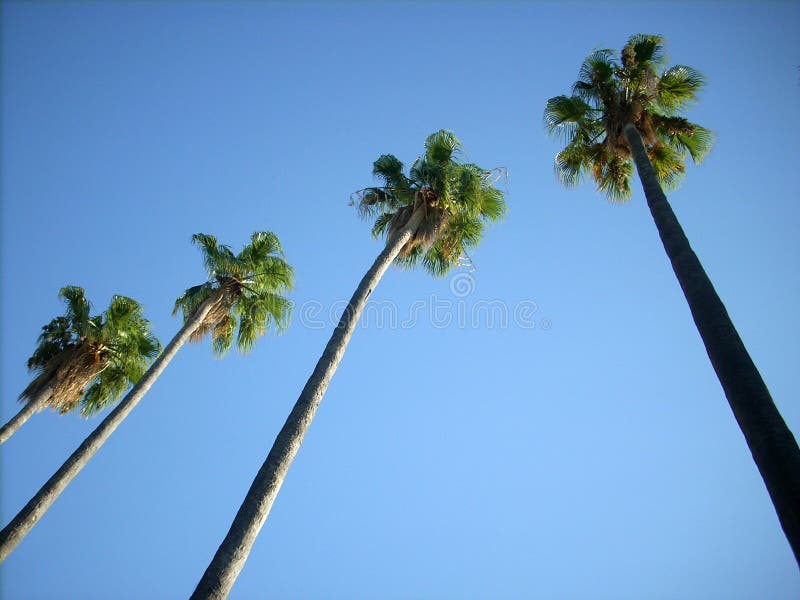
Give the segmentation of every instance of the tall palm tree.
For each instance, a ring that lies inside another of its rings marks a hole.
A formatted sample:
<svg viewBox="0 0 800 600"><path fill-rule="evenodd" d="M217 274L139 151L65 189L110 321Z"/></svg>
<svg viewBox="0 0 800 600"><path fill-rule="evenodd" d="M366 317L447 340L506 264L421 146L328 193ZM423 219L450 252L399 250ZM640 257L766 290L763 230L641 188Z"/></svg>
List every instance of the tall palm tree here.
<svg viewBox="0 0 800 600"><path fill-rule="evenodd" d="M403 164L393 155L383 155L374 163L373 174L382 181L383 186L367 188L359 194L359 207L365 217L375 217L373 235L387 237L386 245L359 284L302 392L250 488L226 536L193 593L192 598L226 598L245 562L340 361L368 299L385 272L393 262L401 267L411 267L419 263L434 276L442 276L457 265L468 249L479 243L486 222L499 220L505 213L506 206L502 193L493 186L493 173L472 164L463 164L456 160L462 145L450 131L440 131L429 136L425 143L425 154L414 162L407 177L403 172Z"/></svg>
<svg viewBox="0 0 800 600"><path fill-rule="evenodd" d="M682 114L705 84L705 78L689 66L675 66L658 73L666 62L661 36L636 34L629 39L618 61L611 50L599 50L586 57L570 96L558 96L547 101L544 119L549 133L562 134L567 146L556 155L556 171L563 184L575 186L586 172L612 201L629 198L633 163L637 169L652 216L718 378L763 479L796 559L800 562L800 450L793 435L777 409L764 382L738 334L724 306L683 231L661 188L673 188L683 174L687 154L699 162L711 147L712 135L708 130L687 120Z"/></svg>
<svg viewBox="0 0 800 600"><path fill-rule="evenodd" d="M176 300L174 312L183 311L184 324L136 385L0 533L0 562L7 557L143 397L183 344L189 341L200 341L207 333L211 334L214 352L220 356L225 354L235 342L239 350L245 352L251 349L259 335L264 334L270 326L282 331L288 326L291 303L280 294L292 288L293 271L285 261L278 238L270 232L257 232L252 235L250 243L238 254L234 254L229 247L218 244L213 235L195 234L191 240L200 246L203 253L208 279L205 283L188 289Z"/></svg>
<svg viewBox="0 0 800 600"><path fill-rule="evenodd" d="M38 374L19 396L25 405L13 418L0 429L0 443L4 443L35 413L49 407L61 414L72 412L80 405L82 415L87 416L96 413L117 400L129 386L135 384L161 349L160 343L150 332L151 323L144 318L140 304L127 297L115 295L109 307L103 314L90 317L91 308L82 288L68 285L59 291L59 296L66 304L65 316L56 317L43 327L37 347L27 362L28 370Z"/></svg>

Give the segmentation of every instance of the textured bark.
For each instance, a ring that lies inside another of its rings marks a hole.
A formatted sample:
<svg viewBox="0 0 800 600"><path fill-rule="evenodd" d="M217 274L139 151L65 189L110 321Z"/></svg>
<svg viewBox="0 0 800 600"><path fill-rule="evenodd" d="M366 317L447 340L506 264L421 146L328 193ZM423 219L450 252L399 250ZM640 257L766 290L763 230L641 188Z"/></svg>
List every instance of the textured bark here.
<svg viewBox="0 0 800 600"><path fill-rule="evenodd" d="M627 125L625 130L650 209L666 251L690 308L694 320L715 371L769 493L782 526L796 559L800 566L800 450L794 436L779 413L761 376L748 353L715 289L690 245L658 182L653 168L648 158L640 136L634 127Z"/></svg>
<svg viewBox="0 0 800 600"><path fill-rule="evenodd" d="M55 501L72 480L83 468L144 396L181 347L188 339L214 305L219 296L215 295L202 304L199 308L177 333L142 377L123 399L85 440L38 492L0 533L0 563L4 560L22 540Z"/></svg>
<svg viewBox="0 0 800 600"><path fill-rule="evenodd" d="M191 600L227 598L269 513L282 484L348 344L357 323L371 293L402 248L411 238L424 218L424 208L418 208L405 226L392 237L359 284L312 373L251 486L226 536L191 596Z"/></svg>
<svg viewBox="0 0 800 600"><path fill-rule="evenodd" d="M52 385L47 385L36 393L34 397L27 400L21 410L4 425L0 429L0 444L4 443L34 414L45 408L52 395L53 391Z"/></svg>

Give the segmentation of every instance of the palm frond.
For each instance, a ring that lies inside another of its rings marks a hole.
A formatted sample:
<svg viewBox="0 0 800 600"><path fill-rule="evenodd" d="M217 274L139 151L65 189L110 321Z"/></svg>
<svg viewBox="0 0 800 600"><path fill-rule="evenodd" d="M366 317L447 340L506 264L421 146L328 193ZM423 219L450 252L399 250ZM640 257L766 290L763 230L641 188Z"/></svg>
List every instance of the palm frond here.
<svg viewBox="0 0 800 600"><path fill-rule="evenodd" d="M210 281L205 283L187 288L176 300L173 308L172 315L175 316L178 312L182 312L184 322L188 321L201 304L210 297L214 290L214 286Z"/></svg>
<svg viewBox="0 0 800 600"><path fill-rule="evenodd" d="M236 326L236 320L227 313L218 321L214 325L211 330L212 344L212 348L215 356L220 357L224 356L230 349L233 345ZM254 335L251 345L256 342Z"/></svg>
<svg viewBox="0 0 800 600"><path fill-rule="evenodd" d="M67 317L56 317L43 327L37 342L37 347L28 359L26 364L29 371L41 371L50 360L55 356L66 349L69 345L77 342L70 327L71 323Z"/></svg>
<svg viewBox="0 0 800 600"><path fill-rule="evenodd" d="M684 158L683 154L666 144L656 144L648 149L648 156L656 174L657 179L664 190L668 191L676 189L680 183L685 173Z"/></svg>
<svg viewBox="0 0 800 600"><path fill-rule="evenodd" d="M64 286L59 292L59 297L65 301L66 305L65 317L69 320L71 328L75 331L78 336L83 336L87 334L87 328L90 317L91 305L85 297L85 293L83 288L76 286Z"/></svg>
<svg viewBox="0 0 800 600"><path fill-rule="evenodd" d="M677 65L664 72L659 81L656 93L656 103L658 108L666 114L673 114L687 108L689 104L697 100L697 96L706 83L706 77L698 71L690 67L682 65Z"/></svg>
<svg viewBox="0 0 800 600"><path fill-rule="evenodd" d="M544 113L544 124L549 134L554 134L564 141L569 143L579 135L586 141L601 132L602 128L599 122L597 111L588 104L581 98L577 96L568 97L563 95L548 99Z"/></svg>
<svg viewBox="0 0 800 600"><path fill-rule="evenodd" d="M200 246L203 253L204 264L209 278L234 274L239 266L236 261L236 257L229 246L219 244L215 236L208 234L198 233L192 235L191 239L192 243Z"/></svg>
<svg viewBox="0 0 800 600"><path fill-rule="evenodd" d="M283 256L283 250L278 238L274 233L266 231L256 231L251 236L251 242L245 246L236 257L238 261L250 267L258 264L266 258L272 255Z"/></svg>
<svg viewBox="0 0 800 600"><path fill-rule="evenodd" d="M439 165L446 165L461 151L461 144L457 137L450 131L446 130L440 130L432 134L425 140L426 158L429 162Z"/></svg>
<svg viewBox="0 0 800 600"><path fill-rule="evenodd" d="M377 217L371 231L373 238L377 238L386 235L389 225L394 217L394 213L388 212L384 212Z"/></svg>
<svg viewBox="0 0 800 600"><path fill-rule="evenodd" d="M578 81L573 85L572 95L577 97L596 106L603 101L609 91L609 86L614 86L613 78L617 66L614 56L614 51L610 49L600 49L592 52L583 62L579 71Z"/></svg>
<svg viewBox="0 0 800 600"><path fill-rule="evenodd" d="M632 49L637 63L640 65L647 63L650 67L656 70L666 62L667 58L664 52L663 44L664 42L663 36L647 34L635 34L630 37L623 50L623 56L628 48Z"/></svg>
<svg viewBox="0 0 800 600"><path fill-rule="evenodd" d="M622 202L630 198L631 194L630 184L630 180L633 174L633 165L631 160L627 160L614 156L606 156L596 161L593 170L593 177L597 186L598 190L605 194L608 199L613 202Z"/></svg>
<svg viewBox="0 0 800 600"><path fill-rule="evenodd" d="M405 188L410 187L410 183L403 172L403 163L393 155L389 154L383 154L373 164L373 176L381 180L387 188Z"/></svg>

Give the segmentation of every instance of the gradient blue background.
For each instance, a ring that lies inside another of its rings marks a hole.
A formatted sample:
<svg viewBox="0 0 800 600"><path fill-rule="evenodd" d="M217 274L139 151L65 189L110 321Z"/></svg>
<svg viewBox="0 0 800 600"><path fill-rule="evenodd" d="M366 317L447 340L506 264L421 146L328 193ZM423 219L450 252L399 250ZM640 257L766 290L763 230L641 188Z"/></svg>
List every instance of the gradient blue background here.
<svg viewBox="0 0 800 600"><path fill-rule="evenodd" d="M180 326L170 313L175 296L204 277L199 252L188 243L191 233L208 232L237 248L257 229L277 232L297 273L296 303L329 306L348 297L380 248L348 203L350 193L371 183L371 161L389 151L410 165L430 132L450 128L462 139L471 162L509 168L508 215L475 252L474 293L456 298L449 279L434 280L420 272L389 271L373 298L393 302L402 318L415 302L449 301L469 308L479 301L535 302L534 327L437 327L423 315L414 328L359 327L231 598L721 598L797 598L800 592L797 566L697 334L638 187L627 205L611 205L587 184L576 190L560 189L551 167L558 144L543 132L541 116L547 98L568 92L584 56L595 47L621 48L630 33L662 33L672 64L688 64L706 73L710 84L688 117L717 131L716 148L669 198L791 428L800 433L798 234L798 162L800 146L800 4L793 3L188 3L2 3L2 419L10 418L28 378L24 365L41 326L63 310L56 293L65 284L82 285L99 313L115 292L140 299L164 343ZM332 330L304 326L298 310L293 327L283 337L267 336L250 355L214 360L208 344L184 348L154 388L0 569L3 599L155 599L188 597L215 550ZM99 422L42 412L2 448L2 520L5 524Z"/></svg>

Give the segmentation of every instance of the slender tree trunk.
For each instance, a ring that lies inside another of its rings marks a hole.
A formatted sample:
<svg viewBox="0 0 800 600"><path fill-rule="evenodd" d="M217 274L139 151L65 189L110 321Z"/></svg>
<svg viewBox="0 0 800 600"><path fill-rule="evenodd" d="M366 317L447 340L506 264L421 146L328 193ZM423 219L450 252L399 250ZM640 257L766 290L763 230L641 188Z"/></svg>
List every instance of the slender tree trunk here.
<svg viewBox="0 0 800 600"><path fill-rule="evenodd" d="M55 501L72 480L83 468L144 396L172 359L213 307L219 296L215 295L202 304L199 308L177 333L137 383L123 399L85 440L38 492L0 533L0 563L4 560L22 540Z"/></svg>
<svg viewBox="0 0 800 600"><path fill-rule="evenodd" d="M407 225L391 239L362 279L344 312L322 355L254 480L227 534L193 593L191 599L222 599L227 597L246 560L258 534L266 520L291 464L315 415L316 411L339 364L362 312L371 293L402 248L411 238L424 218L424 208L417 208Z"/></svg>
<svg viewBox="0 0 800 600"><path fill-rule="evenodd" d="M5 443L32 415L46 407L48 401L51 397L53 392L53 388L52 384L48 384L36 393L34 397L27 400L20 411L4 425L0 429L0 444Z"/></svg>
<svg viewBox="0 0 800 600"><path fill-rule="evenodd" d="M766 486L795 557L800 565L800 450L794 437L775 405L767 388L736 330L723 304L688 241L659 184L636 127L628 125L624 131L632 151L648 204L666 251L685 296L712 364Z"/></svg>

